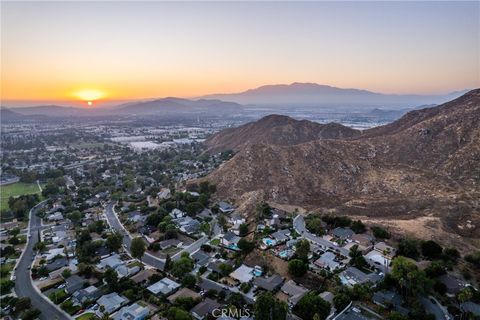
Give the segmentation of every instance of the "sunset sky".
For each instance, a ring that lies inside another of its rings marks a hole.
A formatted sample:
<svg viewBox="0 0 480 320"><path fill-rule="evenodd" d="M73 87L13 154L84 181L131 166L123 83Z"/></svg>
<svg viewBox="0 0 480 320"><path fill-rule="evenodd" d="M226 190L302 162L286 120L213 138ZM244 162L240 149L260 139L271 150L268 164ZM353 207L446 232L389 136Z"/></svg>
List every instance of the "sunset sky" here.
<svg viewBox="0 0 480 320"><path fill-rule="evenodd" d="M352 87L387 93L416 93L421 94L442 93L480 86L480 2L336 2L271 3L267 2L223 3L213 2L1 2L1 105L12 106L85 100L114 101L170 96L191 97L207 94L237 92L267 84L299 82L313 82L341 87Z"/></svg>

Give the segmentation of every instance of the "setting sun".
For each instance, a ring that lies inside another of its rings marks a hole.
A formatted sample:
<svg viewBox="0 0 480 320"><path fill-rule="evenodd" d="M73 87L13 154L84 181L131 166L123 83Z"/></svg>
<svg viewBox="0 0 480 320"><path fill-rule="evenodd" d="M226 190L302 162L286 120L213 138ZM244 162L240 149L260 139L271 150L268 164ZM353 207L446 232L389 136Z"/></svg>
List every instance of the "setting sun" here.
<svg viewBox="0 0 480 320"><path fill-rule="evenodd" d="M82 90L75 93L75 96L84 101L88 101L88 105L91 105L93 100L94 101L97 100L105 96L106 95L102 92L98 90L93 90L90 89L86 90Z"/></svg>

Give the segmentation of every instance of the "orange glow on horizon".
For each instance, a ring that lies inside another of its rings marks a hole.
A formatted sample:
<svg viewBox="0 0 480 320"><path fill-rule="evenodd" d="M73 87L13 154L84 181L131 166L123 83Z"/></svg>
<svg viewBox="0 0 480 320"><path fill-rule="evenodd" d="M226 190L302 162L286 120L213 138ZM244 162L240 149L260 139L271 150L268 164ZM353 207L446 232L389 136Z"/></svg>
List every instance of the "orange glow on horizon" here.
<svg viewBox="0 0 480 320"><path fill-rule="evenodd" d="M75 95L76 97L83 101L87 101L89 106L92 105L92 101L94 101L103 98L106 94L103 92L98 90L92 89L87 89L76 92Z"/></svg>

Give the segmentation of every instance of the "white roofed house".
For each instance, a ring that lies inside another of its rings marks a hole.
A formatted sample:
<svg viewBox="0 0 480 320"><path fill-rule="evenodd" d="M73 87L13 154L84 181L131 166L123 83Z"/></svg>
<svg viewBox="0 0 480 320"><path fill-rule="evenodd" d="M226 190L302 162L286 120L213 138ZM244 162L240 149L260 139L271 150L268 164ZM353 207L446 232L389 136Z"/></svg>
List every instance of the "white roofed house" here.
<svg viewBox="0 0 480 320"><path fill-rule="evenodd" d="M245 218L238 214L232 214L229 219L229 223L233 226L229 229L231 230L237 235L239 235L239 231L240 225L244 224L246 222Z"/></svg>
<svg viewBox="0 0 480 320"><path fill-rule="evenodd" d="M64 219L63 215L62 213L57 211L57 212L54 213L49 215L48 217L47 215L47 220L50 221L60 221Z"/></svg>
<svg viewBox="0 0 480 320"><path fill-rule="evenodd" d="M169 188L163 188L157 193L157 197L162 200L167 199L169 199L171 196L171 192Z"/></svg>
<svg viewBox="0 0 480 320"><path fill-rule="evenodd" d="M146 288L148 289L147 290L156 295L168 295L179 288L180 286L181 285L172 280L168 278L164 278Z"/></svg>
<svg viewBox="0 0 480 320"><path fill-rule="evenodd" d="M342 267L343 266L341 262L337 260L337 256L333 252L327 251L318 258L314 263L315 266L325 269L332 272Z"/></svg>
<svg viewBox="0 0 480 320"><path fill-rule="evenodd" d="M169 215L174 219L178 219L184 217L186 214L182 211L176 208L172 210Z"/></svg>
<svg viewBox="0 0 480 320"><path fill-rule="evenodd" d="M250 282L253 278L253 268L247 266L242 264L241 266L232 272L229 276L234 279L242 283Z"/></svg>
<svg viewBox="0 0 480 320"><path fill-rule="evenodd" d="M121 297L118 293L115 292L101 296L97 301L97 304L104 307L104 312L110 314L111 314L117 310L123 305L127 303L128 301L129 300L122 296ZM101 317L102 313L99 308L97 311L97 315Z"/></svg>
<svg viewBox="0 0 480 320"><path fill-rule="evenodd" d="M146 318L149 314L149 309L146 307L142 306L137 303L131 304L133 305L123 307L119 311L114 314L113 319L116 320L142 320Z"/></svg>

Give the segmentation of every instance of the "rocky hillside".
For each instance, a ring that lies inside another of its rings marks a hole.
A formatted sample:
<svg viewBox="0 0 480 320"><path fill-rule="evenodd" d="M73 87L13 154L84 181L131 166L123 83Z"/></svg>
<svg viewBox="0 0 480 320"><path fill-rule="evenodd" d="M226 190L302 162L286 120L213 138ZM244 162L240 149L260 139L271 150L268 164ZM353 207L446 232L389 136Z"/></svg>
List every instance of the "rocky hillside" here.
<svg viewBox="0 0 480 320"><path fill-rule="evenodd" d="M288 146L321 139L335 139L355 137L360 135L360 131L336 123L322 124L304 120L300 121L286 116L278 115L269 115L255 122L248 123L239 127L227 129L216 134L209 138L205 143L209 152L216 152L229 149L236 151L244 149L247 145L262 144L283 145Z"/></svg>
<svg viewBox="0 0 480 320"><path fill-rule="evenodd" d="M470 237L479 237L480 227L480 89L472 91L457 99L437 107L413 111L391 124L363 132L338 130L336 135L322 135L322 125L282 118L282 125L262 126L258 124L269 124L271 119L266 119L218 134L206 143L211 150L219 150L224 146L238 151L234 157L207 178L217 184L219 196L238 199L247 192L261 191L272 202L283 204L297 205L311 209L326 209L348 214L398 219L432 216L440 218L443 229Z"/></svg>

